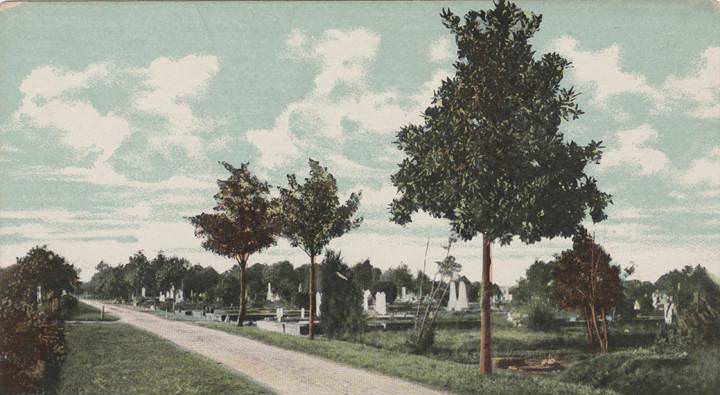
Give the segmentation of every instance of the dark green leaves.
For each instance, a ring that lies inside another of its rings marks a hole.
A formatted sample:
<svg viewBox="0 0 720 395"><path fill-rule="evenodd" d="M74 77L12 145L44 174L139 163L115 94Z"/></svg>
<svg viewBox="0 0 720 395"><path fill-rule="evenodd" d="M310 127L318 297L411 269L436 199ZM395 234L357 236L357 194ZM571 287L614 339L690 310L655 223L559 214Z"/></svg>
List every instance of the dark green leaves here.
<svg viewBox="0 0 720 395"><path fill-rule="evenodd" d="M444 81L434 95L431 106L425 110L423 125L407 125L398 132L396 145L407 155L391 179L402 196L391 203L392 220L401 224L409 223L414 212L424 210L433 216L448 218L454 231L466 241L481 233L506 245L516 236L528 243L558 236L568 237L574 234L588 212L594 222L605 218L604 210L611 201L609 195L599 191L596 180L585 173L586 165L600 161L601 145L595 141L583 146L565 140L559 129L561 121L575 119L583 113L576 104L577 92L559 86L565 71L571 63L554 52L537 58L528 41L539 28L542 16L524 12L511 2L499 1L493 10L468 13L463 20L448 10L441 12L443 22L455 36L458 49L455 76Z"/></svg>

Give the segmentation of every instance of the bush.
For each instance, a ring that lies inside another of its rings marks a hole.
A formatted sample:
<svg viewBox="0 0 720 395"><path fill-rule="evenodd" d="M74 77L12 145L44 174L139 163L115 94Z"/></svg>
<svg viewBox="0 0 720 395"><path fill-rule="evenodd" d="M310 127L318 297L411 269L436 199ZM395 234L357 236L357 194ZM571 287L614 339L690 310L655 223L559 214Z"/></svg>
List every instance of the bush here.
<svg viewBox="0 0 720 395"><path fill-rule="evenodd" d="M8 298L1 298L0 303L0 393L14 393L39 392L48 387L48 383L56 374L64 357L63 332L57 321L51 320L33 305L13 301Z"/></svg>
<svg viewBox="0 0 720 395"><path fill-rule="evenodd" d="M406 342L406 344L408 351L414 354L425 354L430 352L435 342L435 325L431 325L424 330L421 336L418 336L417 331L413 331L409 336Z"/></svg>
<svg viewBox="0 0 720 395"><path fill-rule="evenodd" d="M554 328L554 310L546 304L541 302L532 302L527 308L527 326L530 330L537 331L546 331Z"/></svg>
<svg viewBox="0 0 720 395"><path fill-rule="evenodd" d="M338 337L342 335L354 334L360 332L364 327L365 319L361 304L362 296L360 290L352 279L352 274L348 266L344 264L339 253L328 250L321 266L322 298L320 306L321 311L320 322L323 333L330 337Z"/></svg>
<svg viewBox="0 0 720 395"><path fill-rule="evenodd" d="M60 304L61 308L61 317L66 320L75 310L78 306L78 299L72 295L68 294L62 296Z"/></svg>

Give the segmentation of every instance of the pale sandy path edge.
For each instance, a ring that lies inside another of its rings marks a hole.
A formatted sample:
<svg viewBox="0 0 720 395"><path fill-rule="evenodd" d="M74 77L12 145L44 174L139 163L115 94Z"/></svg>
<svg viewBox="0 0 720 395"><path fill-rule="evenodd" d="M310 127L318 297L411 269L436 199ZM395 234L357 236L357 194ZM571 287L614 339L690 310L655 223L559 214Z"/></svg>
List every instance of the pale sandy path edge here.
<svg viewBox="0 0 720 395"><path fill-rule="evenodd" d="M282 395L299 394L317 395L326 394L355 394L359 395L402 394L434 395L447 394L414 383L353 367L314 356L269 345L240 336L212 329L177 321L166 320L146 313L135 311L124 306L105 304L106 310L119 318L123 322L157 335L172 342L181 348L204 356L242 374ZM102 303L84 299L85 303L101 308Z"/></svg>

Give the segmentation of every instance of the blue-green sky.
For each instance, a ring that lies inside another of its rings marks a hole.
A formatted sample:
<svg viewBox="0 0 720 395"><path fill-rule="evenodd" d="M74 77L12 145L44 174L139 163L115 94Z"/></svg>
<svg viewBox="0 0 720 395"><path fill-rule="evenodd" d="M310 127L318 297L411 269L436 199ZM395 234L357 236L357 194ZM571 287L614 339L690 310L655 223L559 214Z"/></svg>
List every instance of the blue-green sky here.
<svg viewBox="0 0 720 395"><path fill-rule="evenodd" d="M0 265L10 265L32 245L46 243L80 267L86 280L100 259L117 264L139 249L151 255L161 250L224 270L232 262L204 251L183 217L211 209L215 179L226 176L218 161L245 162L274 185L284 184L286 173L305 174L308 156L319 160L335 174L343 193L362 189L363 226L331 244L351 263L366 257L383 269L404 262L414 269L421 268L426 240L430 238L429 262L440 258L449 227L443 221L421 216L406 228L389 223L386 206L396 193L389 179L402 155L393 146L394 133L403 123L416 122L442 77L452 73L455 44L438 17L443 5L458 13L491 7L489 2L355 3L15 3L0 5ZM565 82L582 92L579 102L586 115L562 126L567 137L583 143L598 138L607 146L603 163L591 169L603 189L615 195L608 222L589 226L617 263L637 266L636 278L653 280L669 269L697 263L720 275L720 3L711 0L688 2L520 2L521 7L543 15L542 29L532 40L538 54L555 50L575 63ZM494 281L511 285L535 259L547 259L570 244L558 238L526 247L518 243L494 249ZM480 279L481 246L477 240L458 245L454 252L470 279ZM285 257L298 264L307 262L301 252L282 242L254 260L268 263Z"/></svg>

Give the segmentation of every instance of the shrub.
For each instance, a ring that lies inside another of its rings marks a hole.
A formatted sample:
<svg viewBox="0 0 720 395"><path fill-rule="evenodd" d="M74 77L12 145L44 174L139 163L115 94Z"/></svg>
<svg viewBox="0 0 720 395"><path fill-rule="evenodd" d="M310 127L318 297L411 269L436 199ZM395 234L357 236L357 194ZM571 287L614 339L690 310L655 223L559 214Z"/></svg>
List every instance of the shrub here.
<svg viewBox="0 0 720 395"><path fill-rule="evenodd" d="M66 320L78 306L78 299L72 295L67 294L62 296L60 304L61 306L61 317Z"/></svg>
<svg viewBox="0 0 720 395"><path fill-rule="evenodd" d="M52 379L57 372L64 355L63 338L63 332L57 321L49 319L33 305L13 301L8 298L1 298L0 303L0 393L14 393L39 392L48 386L48 382Z"/></svg>
<svg viewBox="0 0 720 395"><path fill-rule="evenodd" d="M427 329L423 331L421 336L419 338L417 331L412 331L407 340L406 344L408 351L414 354L425 354L430 352L435 342L435 327L432 323Z"/></svg>
<svg viewBox="0 0 720 395"><path fill-rule="evenodd" d="M551 307L544 303L535 301L529 304L527 308L527 326L530 330L537 331L546 331L554 328L554 312Z"/></svg>
<svg viewBox="0 0 720 395"><path fill-rule="evenodd" d="M322 296L320 322L323 333L330 337L337 337L343 335L359 333L363 328L365 319L361 304L362 296L360 290L352 279L352 274L348 266L344 264L339 253L328 250L321 266Z"/></svg>

